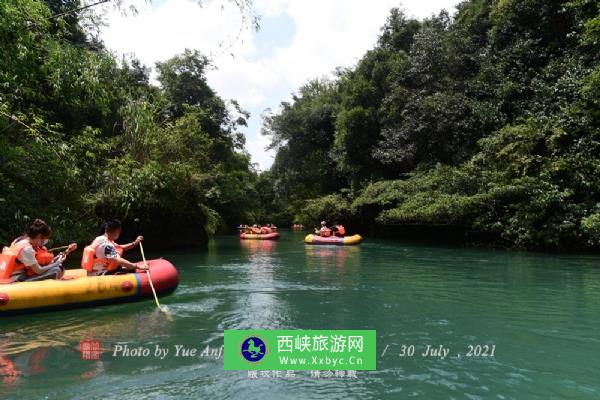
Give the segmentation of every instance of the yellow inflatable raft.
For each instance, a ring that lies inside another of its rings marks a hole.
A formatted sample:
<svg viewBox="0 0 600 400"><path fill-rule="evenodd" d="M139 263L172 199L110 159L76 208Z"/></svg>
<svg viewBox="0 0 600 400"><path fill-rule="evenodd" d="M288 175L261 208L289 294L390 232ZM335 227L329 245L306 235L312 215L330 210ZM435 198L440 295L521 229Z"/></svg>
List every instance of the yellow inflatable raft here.
<svg viewBox="0 0 600 400"><path fill-rule="evenodd" d="M320 245L355 245L359 244L362 240L361 236L357 234L351 236L339 237L334 236L332 237L323 237L316 235L312 234L308 234L304 240L306 244Z"/></svg>
<svg viewBox="0 0 600 400"><path fill-rule="evenodd" d="M67 270L62 280L48 280L33 282L22 282L7 284L0 284L0 316L46 311L69 308L74 308L135 301L153 297L147 272L139 270L135 273L88 277L86 271L82 269ZM174 291L178 285L179 281L177 270L171 263L163 259L148 260L152 282L158 295L165 295Z"/></svg>

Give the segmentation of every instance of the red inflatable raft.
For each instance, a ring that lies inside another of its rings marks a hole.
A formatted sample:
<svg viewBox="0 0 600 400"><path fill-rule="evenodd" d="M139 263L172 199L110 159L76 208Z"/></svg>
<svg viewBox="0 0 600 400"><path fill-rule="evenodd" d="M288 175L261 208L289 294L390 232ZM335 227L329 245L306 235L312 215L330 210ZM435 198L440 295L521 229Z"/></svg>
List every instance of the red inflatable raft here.
<svg viewBox="0 0 600 400"><path fill-rule="evenodd" d="M240 235L240 239L251 240L274 240L278 238L279 238L280 234L277 232L270 232L272 233L264 234L253 234L241 233Z"/></svg>

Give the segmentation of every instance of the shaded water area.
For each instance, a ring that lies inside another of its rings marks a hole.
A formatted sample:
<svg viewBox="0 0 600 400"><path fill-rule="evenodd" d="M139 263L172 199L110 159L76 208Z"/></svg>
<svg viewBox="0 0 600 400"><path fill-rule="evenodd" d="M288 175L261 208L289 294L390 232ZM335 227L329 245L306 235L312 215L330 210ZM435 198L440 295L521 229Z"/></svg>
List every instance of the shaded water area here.
<svg viewBox="0 0 600 400"><path fill-rule="evenodd" d="M171 310L167 316L156 312L152 301L128 304L0 319L0 380L0 399L77 399L132 398L165 399L194 398L225 399L396 399L401 398L442 399L599 399L600 395L600 256L594 255L565 255L468 249L369 239L357 247L305 247L302 232L283 231L279 241L241 241L236 237L219 237L210 243L208 250L154 254L147 248L147 256L164 256L179 268L181 284L174 294L161 300ZM247 372L223 371L223 360L216 356L154 358L154 345L173 349L176 344L199 349L218 349L223 343L223 329L377 329L378 371L357 371L356 377L312 376L307 372L297 372L294 377L248 377ZM80 359L80 340L99 340L105 350L98 362ZM112 351L118 344L152 349L150 357L113 357ZM494 357L467 357L468 345L495 346ZM427 345L444 346L451 351L445 359L421 356ZM401 358L402 345L415 345L415 356Z"/></svg>

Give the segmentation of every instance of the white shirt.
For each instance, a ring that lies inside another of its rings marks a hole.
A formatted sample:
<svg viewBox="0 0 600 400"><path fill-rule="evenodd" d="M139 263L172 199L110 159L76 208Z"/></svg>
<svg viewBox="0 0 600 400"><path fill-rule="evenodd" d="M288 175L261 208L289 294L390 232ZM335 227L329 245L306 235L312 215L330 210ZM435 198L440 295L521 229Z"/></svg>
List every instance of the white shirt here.
<svg viewBox="0 0 600 400"><path fill-rule="evenodd" d="M114 259L120 256L119 255L116 250L113 243L104 235L101 235L94 239L93 243L96 244L100 242L96 249L95 257L103 259ZM101 263L94 263L93 270L98 272L106 269L105 264Z"/></svg>
<svg viewBox="0 0 600 400"><path fill-rule="evenodd" d="M29 267L37 263L37 261L35 257L35 250L34 250L32 245L30 243L29 245L23 248L17 258L21 262L26 266ZM18 243L24 241L28 240L27 239L23 239L16 242Z"/></svg>

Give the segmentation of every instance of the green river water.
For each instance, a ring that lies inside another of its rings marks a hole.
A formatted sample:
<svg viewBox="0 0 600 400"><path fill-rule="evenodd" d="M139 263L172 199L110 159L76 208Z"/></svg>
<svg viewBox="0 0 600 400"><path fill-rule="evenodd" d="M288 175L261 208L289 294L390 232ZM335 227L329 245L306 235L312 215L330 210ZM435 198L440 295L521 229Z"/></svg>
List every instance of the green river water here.
<svg viewBox="0 0 600 400"><path fill-rule="evenodd" d="M0 398L17 399L348 399L600 399L600 257L596 255L567 255L478 250L369 239L357 247L313 247L302 244L303 232L283 231L279 242L240 241L237 237L220 237L210 243L208 250L154 254L146 248L149 256L163 256L179 267L181 284L174 294L161 300L171 311L166 315L157 312L152 301L0 319L0 369L9 361L20 373L14 378L0 376ZM317 376L298 371L293 377L265 376L251 377L245 372L223 370L223 360L217 357L112 357L111 349L117 344L149 348L182 345L188 348L219 348L223 342L223 329L377 329L377 371L358 371L355 377ZM79 341L87 339L100 340L105 351L100 361L80 360ZM495 346L494 357L466 357L469 344ZM421 357L426 345L449 347L450 355L445 359ZM415 345L415 356L400 357L402 345Z"/></svg>

